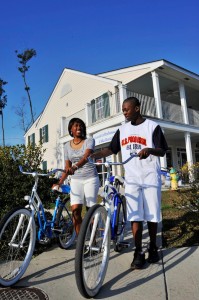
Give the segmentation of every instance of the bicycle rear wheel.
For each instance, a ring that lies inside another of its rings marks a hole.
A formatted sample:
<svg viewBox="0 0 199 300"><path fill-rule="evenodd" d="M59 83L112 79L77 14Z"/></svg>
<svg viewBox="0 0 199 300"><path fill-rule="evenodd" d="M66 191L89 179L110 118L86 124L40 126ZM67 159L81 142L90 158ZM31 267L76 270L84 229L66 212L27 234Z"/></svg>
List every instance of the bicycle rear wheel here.
<svg viewBox="0 0 199 300"><path fill-rule="evenodd" d="M61 232L58 237L58 245L61 247L59 248L65 249L69 248L73 243L75 239L76 235L75 229L73 223L72 216L67 207L67 202L64 207L62 207L60 206L57 213L57 220L56 222L60 228Z"/></svg>
<svg viewBox="0 0 199 300"><path fill-rule="evenodd" d="M15 208L5 215L3 219L0 224L0 280L0 284L4 286L10 286L16 283L22 276L26 270L29 264L34 250L36 237L36 230L35 223L34 219L31 219L31 211L25 208Z"/></svg>
<svg viewBox="0 0 199 300"><path fill-rule="evenodd" d="M94 297L99 291L102 285L107 269L109 259L110 249L110 224L108 224L108 230L106 238L104 235L106 225L107 215L107 211L102 205L97 204L90 208L85 217L82 223L80 231L77 242L75 258L75 274L77 286L81 295L87 298Z"/></svg>
<svg viewBox="0 0 199 300"><path fill-rule="evenodd" d="M115 251L120 253L123 248L122 244L120 244L124 239L124 229L126 221L126 200L124 196L122 195L120 195L120 200L118 204L116 217L115 230L115 238L113 242L113 246Z"/></svg>

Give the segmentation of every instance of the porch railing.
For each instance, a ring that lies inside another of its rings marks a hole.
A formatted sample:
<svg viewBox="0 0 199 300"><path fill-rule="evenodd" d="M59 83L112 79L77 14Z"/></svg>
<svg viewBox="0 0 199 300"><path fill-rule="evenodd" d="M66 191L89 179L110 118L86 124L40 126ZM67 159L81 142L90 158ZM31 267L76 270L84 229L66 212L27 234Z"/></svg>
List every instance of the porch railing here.
<svg viewBox="0 0 199 300"><path fill-rule="evenodd" d="M155 99L156 98L152 97L133 92L134 91L127 90L127 97L133 96L139 99L140 101L141 107L141 111L142 115L153 117L158 117L157 114ZM184 123L181 105L179 105L165 101L161 101L162 107L163 119L177 123ZM119 93L115 93L115 94L109 96L110 111L109 115L106 115L106 118L108 118L115 115L119 113L121 113L121 107ZM199 111L198 111L188 108L188 113L189 123L190 125L199 126ZM97 118L94 123L102 120L102 118Z"/></svg>

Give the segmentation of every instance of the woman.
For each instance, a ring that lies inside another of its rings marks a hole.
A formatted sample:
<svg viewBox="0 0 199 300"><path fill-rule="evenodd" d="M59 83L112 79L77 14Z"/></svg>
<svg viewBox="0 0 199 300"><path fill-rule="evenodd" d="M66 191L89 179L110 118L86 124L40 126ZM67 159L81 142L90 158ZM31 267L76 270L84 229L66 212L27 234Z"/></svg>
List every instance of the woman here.
<svg viewBox="0 0 199 300"><path fill-rule="evenodd" d="M65 169L66 173L63 173L59 181L58 185L61 186L68 175L72 175L70 184L71 190L71 195L70 193L72 211L74 227L75 227L76 233L78 235L82 221L81 213L85 198L87 210L96 203L99 186L99 179L97 171L95 166L87 161L87 158L94 152L95 142L93 138L86 138L86 128L85 124L81 119L77 118L72 118L69 123L68 129L70 136L74 138L65 144Z"/></svg>

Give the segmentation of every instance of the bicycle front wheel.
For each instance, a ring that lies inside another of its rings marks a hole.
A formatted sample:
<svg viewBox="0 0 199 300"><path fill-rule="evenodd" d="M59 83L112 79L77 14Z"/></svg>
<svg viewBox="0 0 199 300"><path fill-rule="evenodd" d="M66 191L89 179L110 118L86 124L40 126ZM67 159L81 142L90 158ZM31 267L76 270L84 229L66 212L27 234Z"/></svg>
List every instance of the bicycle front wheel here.
<svg viewBox="0 0 199 300"><path fill-rule="evenodd" d="M77 286L82 296L89 298L94 297L99 291L102 285L107 269L109 259L110 249L110 223L106 225L107 215L107 211L102 205L97 204L90 208L85 217L82 223L80 231L77 242L75 258L75 274ZM108 225L106 237L105 234L106 226Z"/></svg>
<svg viewBox="0 0 199 300"><path fill-rule="evenodd" d="M113 243L114 250L117 252L121 252L123 248L121 243L123 242L124 238L124 232L126 221L126 200L124 196L122 195L118 196L120 197L117 209L116 220L114 231L115 231L115 237Z"/></svg>
<svg viewBox="0 0 199 300"><path fill-rule="evenodd" d="M66 205L63 207L60 206L57 213L57 223L60 228L61 232L58 237L58 245L61 247L59 248L65 249L69 248L73 243L75 239L76 235L75 229L73 223L72 216Z"/></svg>
<svg viewBox="0 0 199 300"><path fill-rule="evenodd" d="M34 250L36 237L36 232L35 221L31 217L31 211L25 208L15 208L5 215L3 219L0 224L0 280L0 284L4 286L10 286L16 283L22 276L25 272L29 264Z"/></svg>

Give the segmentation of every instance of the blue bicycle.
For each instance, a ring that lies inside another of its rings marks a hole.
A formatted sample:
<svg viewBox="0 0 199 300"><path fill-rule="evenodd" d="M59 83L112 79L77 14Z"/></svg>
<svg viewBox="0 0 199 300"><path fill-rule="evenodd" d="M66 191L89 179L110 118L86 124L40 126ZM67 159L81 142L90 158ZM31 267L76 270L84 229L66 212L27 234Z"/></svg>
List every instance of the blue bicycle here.
<svg viewBox="0 0 199 300"><path fill-rule="evenodd" d="M0 224L0 284L4 286L10 286L16 283L22 276L25 272L31 260L35 246L36 238L40 243L44 244L48 243L53 237L57 238L58 243L61 248L66 249L72 245L76 235L73 224L70 208L70 186L64 185L57 191L58 195L55 204L53 215L51 216L51 220L48 219L41 200L37 192L39 177L42 176L50 176L58 171L65 172L61 169L56 169L46 174L43 174L35 172L24 172L20 165L20 171L24 174L33 176L35 180L30 197L26 196L23 198L29 202L25 207L18 207L8 212L2 220Z"/></svg>
<svg viewBox="0 0 199 300"><path fill-rule="evenodd" d="M110 242L113 241L114 250L119 252L124 248L128 247L129 243L125 242L124 239L126 220L126 204L125 197L119 193L119 186L124 183L117 175L112 186L111 181L111 165L123 165L130 161L134 157L138 155L132 154L124 163L112 163L108 162L102 163L94 163L97 165L105 165L107 169L107 176L105 182L103 199L101 204L96 204L89 209L82 223L76 246L75 263L75 274L77 286L81 295L87 298L94 297L99 291L103 283L108 265L110 250Z"/></svg>

